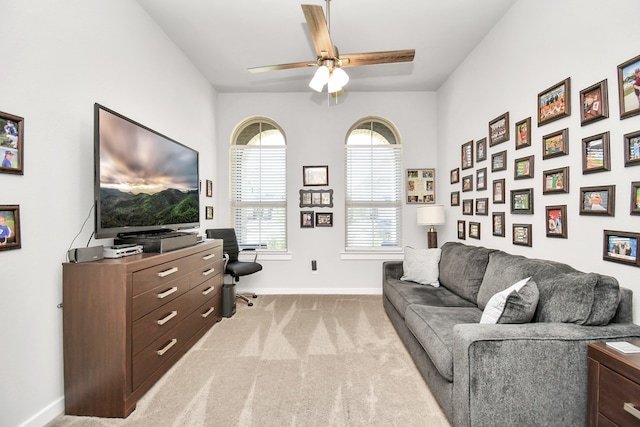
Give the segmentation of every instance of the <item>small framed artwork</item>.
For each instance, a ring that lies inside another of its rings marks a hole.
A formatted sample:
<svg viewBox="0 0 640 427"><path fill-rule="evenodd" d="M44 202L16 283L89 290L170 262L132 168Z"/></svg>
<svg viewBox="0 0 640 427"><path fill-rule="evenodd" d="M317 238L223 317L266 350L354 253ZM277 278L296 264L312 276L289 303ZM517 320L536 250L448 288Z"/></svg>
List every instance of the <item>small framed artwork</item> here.
<svg viewBox="0 0 640 427"><path fill-rule="evenodd" d="M456 169L452 169L450 173L450 183L453 184L460 182L460 168L454 168Z"/></svg>
<svg viewBox="0 0 640 427"><path fill-rule="evenodd" d="M299 190L300 196L300 200L299 207L333 207L333 189L329 189L327 190Z"/></svg>
<svg viewBox="0 0 640 427"><path fill-rule="evenodd" d="M205 219L210 220L214 218L214 210L213 206L206 206L205 211Z"/></svg>
<svg viewBox="0 0 640 427"><path fill-rule="evenodd" d="M513 224L512 229L512 243L515 245L519 245L531 247L532 245L532 224Z"/></svg>
<svg viewBox="0 0 640 427"><path fill-rule="evenodd" d="M24 170L23 166L24 120L22 117L16 116L8 113L0 112L0 146L2 157L2 162L0 166L0 173L6 173L24 175Z"/></svg>
<svg viewBox="0 0 640 427"><path fill-rule="evenodd" d="M318 212L315 216L315 226L318 227L332 227L333 225L333 213L324 213Z"/></svg>
<svg viewBox="0 0 640 427"><path fill-rule="evenodd" d="M559 205L557 206L546 206L546 236L550 237L567 238L567 209L566 205Z"/></svg>
<svg viewBox="0 0 640 427"><path fill-rule="evenodd" d="M632 166L640 164L640 130L635 132L629 133L624 135L625 166L625 167Z"/></svg>
<svg viewBox="0 0 640 427"><path fill-rule="evenodd" d="M474 200L472 199L463 199L462 204L462 214L465 215L473 215L473 204Z"/></svg>
<svg viewBox="0 0 640 427"><path fill-rule="evenodd" d="M516 136L515 145L516 150L530 146L531 146L531 135L530 131L531 127L531 117L529 117L515 124L515 132Z"/></svg>
<svg viewBox="0 0 640 427"><path fill-rule="evenodd" d="M213 196L213 192L212 181L207 179L206 182L206 197L211 197Z"/></svg>
<svg viewBox="0 0 640 427"><path fill-rule="evenodd" d="M300 227L303 228L313 228L314 226L314 211L301 211L300 214Z"/></svg>
<svg viewBox="0 0 640 427"><path fill-rule="evenodd" d="M569 153L568 127L559 131L543 136L543 160L551 158L570 154Z"/></svg>
<svg viewBox="0 0 640 427"><path fill-rule="evenodd" d="M528 188L526 189L511 190L511 214L534 214L533 203L533 188Z"/></svg>
<svg viewBox="0 0 640 427"><path fill-rule="evenodd" d="M581 118L581 126L583 126L609 117L607 80L606 79L581 91L580 90Z"/></svg>
<svg viewBox="0 0 640 427"><path fill-rule="evenodd" d="M467 169L472 168L474 163L473 160L473 141L470 141L461 145L461 169L463 170Z"/></svg>
<svg viewBox="0 0 640 427"><path fill-rule="evenodd" d="M631 182L631 206L630 213L633 215L640 215L640 182Z"/></svg>
<svg viewBox="0 0 640 427"><path fill-rule="evenodd" d="M538 94L538 103L537 107L538 115L538 127L570 115L570 77L552 86Z"/></svg>
<svg viewBox="0 0 640 427"><path fill-rule="evenodd" d="M504 204L505 202L504 191L505 193L505 179L497 179L493 181L492 196L492 200L494 204Z"/></svg>
<svg viewBox="0 0 640 427"><path fill-rule="evenodd" d="M566 167L549 170L543 172L543 194L562 193L569 193L569 166Z"/></svg>
<svg viewBox="0 0 640 427"><path fill-rule="evenodd" d="M459 196L460 198L460 192L458 191L453 191L455 192L451 192L451 198L450 200L451 206L458 206L460 205L460 201Z"/></svg>
<svg viewBox="0 0 640 427"><path fill-rule="evenodd" d="M635 115L640 114L640 89L640 55L639 55L617 66L618 72L618 85L620 112L620 118L624 119Z"/></svg>
<svg viewBox="0 0 640 427"><path fill-rule="evenodd" d="M466 238L466 225L464 220L458 220L457 223L458 228L457 229L458 239L463 240L467 239Z"/></svg>
<svg viewBox="0 0 640 427"><path fill-rule="evenodd" d="M487 188L487 168L481 168L476 171L476 189L479 190L486 190Z"/></svg>
<svg viewBox="0 0 640 427"><path fill-rule="evenodd" d="M492 172L506 170L507 154L507 150L492 154L491 169Z"/></svg>
<svg viewBox="0 0 640 427"><path fill-rule="evenodd" d="M600 186L584 187L580 188L580 215L592 215L615 216L615 185L611 185L607 186Z"/></svg>
<svg viewBox="0 0 640 427"><path fill-rule="evenodd" d="M328 173L328 166L303 166L303 186L325 186L329 184Z"/></svg>
<svg viewBox="0 0 640 427"><path fill-rule="evenodd" d="M492 235L500 237L505 237L505 212L492 212Z"/></svg>
<svg viewBox="0 0 640 427"><path fill-rule="evenodd" d="M469 224L469 237L472 238L476 239L480 239L480 223L478 222L474 222L470 221Z"/></svg>
<svg viewBox="0 0 640 427"><path fill-rule="evenodd" d="M19 205L0 205L0 250L8 250L21 248L20 218L19 209Z"/></svg>
<svg viewBox="0 0 640 427"><path fill-rule="evenodd" d="M514 164L514 179L520 179L533 178L534 174L534 155L515 159Z"/></svg>
<svg viewBox="0 0 640 427"><path fill-rule="evenodd" d="M488 215L488 198L479 198L477 199L476 200L476 206L475 204L476 215L484 215L484 216Z"/></svg>
<svg viewBox="0 0 640 427"><path fill-rule="evenodd" d="M487 158L487 145L486 147L487 142L486 138L483 138L477 141L476 142L476 162L480 162L486 160Z"/></svg>
<svg viewBox="0 0 640 427"><path fill-rule="evenodd" d="M638 245L640 238L640 233L618 231L608 230L604 230L603 249L603 260L621 263L638 267L640 265L638 255Z"/></svg>
<svg viewBox="0 0 640 427"><path fill-rule="evenodd" d="M509 113L507 112L502 115L496 118L489 122L489 146L494 146L498 144L509 140Z"/></svg>
<svg viewBox="0 0 640 427"><path fill-rule="evenodd" d="M462 179L462 190L463 192L472 191L473 189L473 175L467 175L469 176L464 176Z"/></svg>
<svg viewBox="0 0 640 427"><path fill-rule="evenodd" d="M407 179L406 187L407 203L414 204L431 204L435 203L435 169L407 169L406 173Z"/></svg>
<svg viewBox="0 0 640 427"><path fill-rule="evenodd" d="M583 174L606 171L610 171L610 153L609 132L607 132L582 139L582 156Z"/></svg>

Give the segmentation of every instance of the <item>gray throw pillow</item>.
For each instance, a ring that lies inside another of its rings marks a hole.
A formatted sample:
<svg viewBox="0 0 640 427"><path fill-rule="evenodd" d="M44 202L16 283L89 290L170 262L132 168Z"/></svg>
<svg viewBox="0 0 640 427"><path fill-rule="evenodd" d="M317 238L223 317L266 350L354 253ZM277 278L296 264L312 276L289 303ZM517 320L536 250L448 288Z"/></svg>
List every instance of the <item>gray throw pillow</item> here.
<svg viewBox="0 0 640 427"><path fill-rule="evenodd" d="M437 248L429 249L415 249L411 247L406 247L404 256L402 281L410 281L426 285L430 285L435 287L439 286L438 278L439 276L439 263L441 255L441 249Z"/></svg>

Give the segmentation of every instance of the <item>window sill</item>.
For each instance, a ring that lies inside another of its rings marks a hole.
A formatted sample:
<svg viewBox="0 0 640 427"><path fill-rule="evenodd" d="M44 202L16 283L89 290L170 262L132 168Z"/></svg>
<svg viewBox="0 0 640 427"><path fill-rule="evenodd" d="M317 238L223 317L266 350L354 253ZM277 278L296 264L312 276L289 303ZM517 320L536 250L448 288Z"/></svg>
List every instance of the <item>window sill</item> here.
<svg viewBox="0 0 640 427"><path fill-rule="evenodd" d="M291 252L281 252L259 251L258 249L257 253L258 253L256 262L265 261L289 261L293 258Z"/></svg>
<svg viewBox="0 0 640 427"><path fill-rule="evenodd" d="M404 260L404 254L402 250L396 250L394 251L343 251L341 254L341 260Z"/></svg>

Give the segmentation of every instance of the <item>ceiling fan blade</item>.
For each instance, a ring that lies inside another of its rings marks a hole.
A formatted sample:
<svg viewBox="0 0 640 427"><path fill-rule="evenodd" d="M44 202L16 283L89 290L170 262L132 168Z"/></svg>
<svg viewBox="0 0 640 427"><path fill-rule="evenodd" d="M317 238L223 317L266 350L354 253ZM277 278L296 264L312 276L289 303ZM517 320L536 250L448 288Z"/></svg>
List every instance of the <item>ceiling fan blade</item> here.
<svg viewBox="0 0 640 427"><path fill-rule="evenodd" d="M333 58L336 56L334 52L334 46L331 40L326 20L324 16L322 7L317 5L301 5L316 50L317 58Z"/></svg>
<svg viewBox="0 0 640 427"><path fill-rule="evenodd" d="M339 56L342 63L341 67L349 67L370 65L379 64L405 62L412 62L415 55L415 49L410 49L406 50L385 51L349 54L343 54Z"/></svg>
<svg viewBox="0 0 640 427"><path fill-rule="evenodd" d="M282 64L273 65L248 68L248 71L252 73L257 73L271 71L289 69L301 68L317 66L317 64L313 62L302 62Z"/></svg>

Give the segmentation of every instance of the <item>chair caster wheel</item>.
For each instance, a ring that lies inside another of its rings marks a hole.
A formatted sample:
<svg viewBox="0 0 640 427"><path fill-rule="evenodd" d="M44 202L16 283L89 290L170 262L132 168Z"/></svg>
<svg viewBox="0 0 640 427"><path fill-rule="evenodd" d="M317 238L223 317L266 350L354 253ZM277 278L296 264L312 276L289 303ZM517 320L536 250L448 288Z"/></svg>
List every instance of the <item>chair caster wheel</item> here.
<svg viewBox="0 0 640 427"><path fill-rule="evenodd" d="M248 306L253 306L253 304L254 303L250 302L249 301Z"/></svg>
<svg viewBox="0 0 640 427"><path fill-rule="evenodd" d="M257 298L258 296L254 294L252 297L253 298Z"/></svg>

